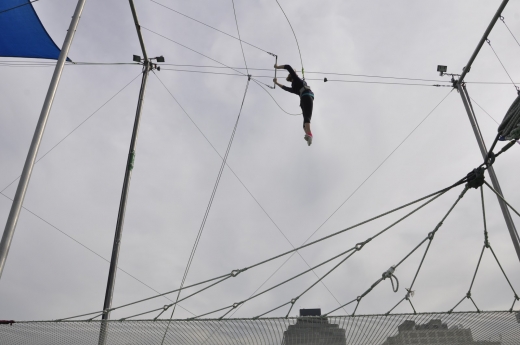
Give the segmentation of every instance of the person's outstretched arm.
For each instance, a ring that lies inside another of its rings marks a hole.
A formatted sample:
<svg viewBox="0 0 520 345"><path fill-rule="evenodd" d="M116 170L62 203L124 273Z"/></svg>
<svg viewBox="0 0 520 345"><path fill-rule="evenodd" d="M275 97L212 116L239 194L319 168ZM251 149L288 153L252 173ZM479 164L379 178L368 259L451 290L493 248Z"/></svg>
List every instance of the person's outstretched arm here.
<svg viewBox="0 0 520 345"><path fill-rule="evenodd" d="M276 65L275 63L274 68L277 69L286 69L292 77L294 80L299 79L298 75L296 73L293 68L289 65Z"/></svg>
<svg viewBox="0 0 520 345"><path fill-rule="evenodd" d="M274 83L284 90L288 92L298 94L298 95L300 94L296 92L291 88L285 86L285 85L278 83L277 78L274 78L273 81Z"/></svg>
<svg viewBox="0 0 520 345"><path fill-rule="evenodd" d="M284 85L279 83L277 80L277 78L275 78L274 77L273 82L281 88L285 90L286 91L290 92L293 90L289 88Z"/></svg>

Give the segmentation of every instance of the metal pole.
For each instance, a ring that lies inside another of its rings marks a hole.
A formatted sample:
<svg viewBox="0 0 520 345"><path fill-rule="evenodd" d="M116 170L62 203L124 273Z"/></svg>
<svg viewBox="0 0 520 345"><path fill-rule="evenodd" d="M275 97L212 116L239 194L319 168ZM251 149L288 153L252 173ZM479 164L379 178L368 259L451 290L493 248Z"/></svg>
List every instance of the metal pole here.
<svg viewBox="0 0 520 345"><path fill-rule="evenodd" d="M130 144L123 185L118 214L113 247L110 264L108 280L104 302L102 320L98 344L103 345L106 343L108 332L108 322L110 315L110 308L111 308L116 276L119 252L123 229L126 206L129 190L131 177L134 164L136 146L141 116L144 100L147 81L149 72L153 67L147 55L141 33L136 11L132 0L129 0L130 5L134 21L137 31L141 47L144 57L144 61L143 74L132 135Z"/></svg>
<svg viewBox="0 0 520 345"><path fill-rule="evenodd" d="M509 0L503 0L503 1L497 11L493 17L484 34L478 44L474 52L470 58L468 62L464 68L457 85L461 85L466 75L469 71L471 66L483 45L488 37L489 33L490 33L499 17L500 17L503 10L507 4Z"/></svg>
<svg viewBox="0 0 520 345"><path fill-rule="evenodd" d="M467 113L476 138L484 161L487 157L488 152L481 134L479 130L477 120L473 111L467 90L463 84L458 83L457 88L460 94ZM499 204L501 209L508 229L519 260L520 260L520 239L507 205L501 198L497 196ZM488 171L492 184L496 191L503 197L503 193L501 189L496 175L493 166L489 166Z"/></svg>
<svg viewBox="0 0 520 345"><path fill-rule="evenodd" d="M485 161L487 158L487 150L482 135L479 130L478 123L473 110L469 95L463 81L467 73L469 72L472 65L479 52L508 2L508 0L503 0L497 11L493 17L467 64L463 69L462 73L455 85L460 94L471 124L480 149L482 155ZM498 198L499 203L507 226L515 248L517 255L520 261L520 238L516 229L510 213L508 207L502 199ZM496 174L495 174L493 166L489 166L488 171L492 183L496 191L503 196Z"/></svg>
<svg viewBox="0 0 520 345"><path fill-rule="evenodd" d="M24 199L27 191L33 168L39 149L49 115L60 80L64 65L68 55L84 6L86 0L78 0L78 2L73 16L58 59L49 87L29 150L13 201L0 244L0 278L1 278L9 250L23 204Z"/></svg>

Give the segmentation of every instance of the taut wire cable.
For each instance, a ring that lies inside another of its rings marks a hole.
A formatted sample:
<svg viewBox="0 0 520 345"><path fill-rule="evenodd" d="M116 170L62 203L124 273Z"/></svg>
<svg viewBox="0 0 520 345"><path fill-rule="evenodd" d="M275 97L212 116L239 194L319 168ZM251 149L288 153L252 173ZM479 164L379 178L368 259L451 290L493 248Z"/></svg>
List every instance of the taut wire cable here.
<svg viewBox="0 0 520 345"><path fill-rule="evenodd" d="M226 165L227 160L233 141L238 125L241 115L244 103L247 93L250 81L250 79L248 78L240 108L236 121L235 125L232 132L225 154L223 158L221 166L209 201L200 227L187 264L181 284L181 289L179 289L176 300L176 304L179 299L182 287L183 287L188 274L199 243L201 237L208 217L210 212L213 201L216 194L223 171ZM172 311L172 317L175 310L175 305Z"/></svg>
<svg viewBox="0 0 520 345"><path fill-rule="evenodd" d="M118 91L104 103L86 118L71 131L60 140L52 147L35 161L35 165L36 164L45 157L66 139L74 132L103 108L105 106L117 96L142 74L141 72L122 88ZM0 191L0 193L5 191L9 187L22 176L20 175Z"/></svg>
<svg viewBox="0 0 520 345"><path fill-rule="evenodd" d="M280 4L278 0L275 0L285 17L291 29L295 39L297 46L300 58L302 69L302 78L305 79L304 72L304 66L301 52L298 40L294 30L290 21L288 17Z"/></svg>

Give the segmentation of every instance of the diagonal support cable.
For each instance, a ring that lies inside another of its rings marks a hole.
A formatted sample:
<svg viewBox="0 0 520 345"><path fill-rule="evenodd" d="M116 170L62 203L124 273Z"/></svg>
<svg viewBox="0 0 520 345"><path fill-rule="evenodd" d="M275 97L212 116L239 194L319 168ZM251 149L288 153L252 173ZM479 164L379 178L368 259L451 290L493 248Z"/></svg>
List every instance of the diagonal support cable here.
<svg viewBox="0 0 520 345"><path fill-rule="evenodd" d="M362 294L356 298L357 302L358 302L352 316L354 316L360 303L363 298L367 295L378 285L384 280L392 277L394 272L396 268L400 265L416 251L421 245L425 243L427 239L433 238L434 234L438 231L446 219L451 213L455 207L463 197L466 193L469 188L467 184L456 200L432 232L429 233L427 237L423 240L395 266L393 266L382 275L382 278L380 278L374 283ZM337 308L323 315L326 316L338 310L340 308ZM393 291L396 292L396 290ZM352 302L347 303L353 303Z"/></svg>

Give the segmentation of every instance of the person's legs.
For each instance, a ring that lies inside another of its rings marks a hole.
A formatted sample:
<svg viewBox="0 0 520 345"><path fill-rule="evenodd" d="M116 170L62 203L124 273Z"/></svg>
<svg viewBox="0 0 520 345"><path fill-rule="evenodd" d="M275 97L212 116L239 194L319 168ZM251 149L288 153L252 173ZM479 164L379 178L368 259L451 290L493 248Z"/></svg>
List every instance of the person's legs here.
<svg viewBox="0 0 520 345"><path fill-rule="evenodd" d="M301 103L300 103L302 110L304 121L303 128L306 135L305 135L304 139L308 142L309 146L311 145L313 136L311 130L310 123L312 115L313 103L313 99L309 96L305 96L301 99Z"/></svg>
<svg viewBox="0 0 520 345"><path fill-rule="evenodd" d="M308 135L312 136L311 128L310 127L310 123L304 123L304 132Z"/></svg>

